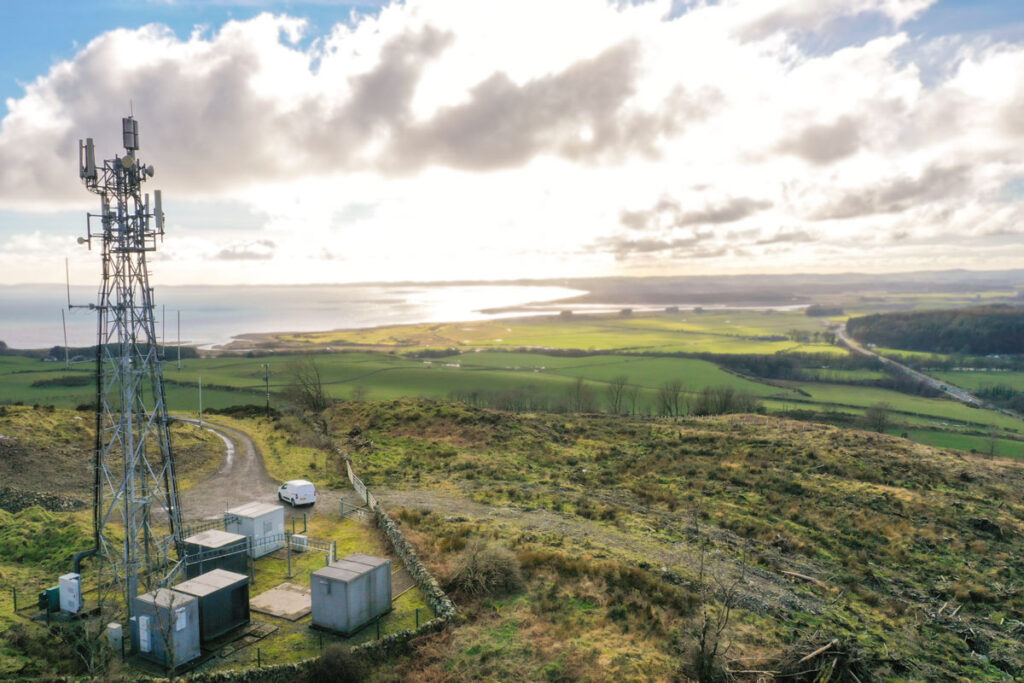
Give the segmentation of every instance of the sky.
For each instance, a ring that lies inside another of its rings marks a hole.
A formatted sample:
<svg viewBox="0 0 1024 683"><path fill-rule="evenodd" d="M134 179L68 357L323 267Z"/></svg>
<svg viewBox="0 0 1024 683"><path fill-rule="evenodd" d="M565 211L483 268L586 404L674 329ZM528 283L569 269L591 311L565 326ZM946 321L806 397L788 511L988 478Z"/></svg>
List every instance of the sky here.
<svg viewBox="0 0 1024 683"><path fill-rule="evenodd" d="M167 237L150 259L155 283L218 284L482 280L570 277L1017 268L1024 259L1024 4L1016 0L753 0L617 2L598 0L408 0L404 3L234 0L100 0L85 2L0 0L0 284L62 281L67 257L73 284L96 281L100 257L76 242L98 202L78 181L78 140L92 136L102 159L119 154L120 118L133 113L141 129L139 158L156 169L145 190L162 189Z"/></svg>

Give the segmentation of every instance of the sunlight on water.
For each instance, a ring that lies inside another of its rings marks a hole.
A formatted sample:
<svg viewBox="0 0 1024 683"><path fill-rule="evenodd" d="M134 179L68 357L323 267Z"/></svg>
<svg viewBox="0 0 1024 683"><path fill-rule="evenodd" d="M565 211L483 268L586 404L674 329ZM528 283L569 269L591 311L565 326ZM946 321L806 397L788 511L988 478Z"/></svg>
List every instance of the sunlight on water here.
<svg viewBox="0 0 1024 683"><path fill-rule="evenodd" d="M557 287L504 285L442 286L406 285L341 285L333 286L295 286L207 287L191 286L157 288L157 337L164 336L169 344L177 341L177 310L181 311L181 338L184 343L204 345L225 343L235 336L247 333L294 331L314 331L410 323L477 320L510 315L483 312L483 310L559 300L586 293L579 290ZM62 285L0 286L0 340L15 348L41 348L63 344L60 309L66 304L67 293ZM95 344L96 328L95 312L76 308L68 314L68 345L83 346ZM88 287L72 287L72 304L87 304L95 299L96 290ZM166 326L161 319L166 306Z"/></svg>

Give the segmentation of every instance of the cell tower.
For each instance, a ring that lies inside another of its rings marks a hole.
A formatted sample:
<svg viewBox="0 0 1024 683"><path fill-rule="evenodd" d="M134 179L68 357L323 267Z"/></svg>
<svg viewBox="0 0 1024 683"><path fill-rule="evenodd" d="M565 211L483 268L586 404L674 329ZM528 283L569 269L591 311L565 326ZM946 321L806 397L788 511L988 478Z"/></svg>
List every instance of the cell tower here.
<svg viewBox="0 0 1024 683"><path fill-rule="evenodd" d="M98 593L100 610L114 608L112 602L119 591L129 616L135 596L166 584L177 567L170 554L181 557L180 510L154 315L154 300L147 264L147 253L155 251L165 232L160 190L155 190L152 210L148 194L142 195L141 184L155 172L135 158L139 147L138 122L130 117L122 119L124 155L96 164L93 139L79 142L80 175L87 189L100 196L101 213L87 215L87 236L78 240L91 248L94 238L102 244L102 278L95 307L98 319L96 374L96 432L94 474L94 537L98 560Z"/></svg>

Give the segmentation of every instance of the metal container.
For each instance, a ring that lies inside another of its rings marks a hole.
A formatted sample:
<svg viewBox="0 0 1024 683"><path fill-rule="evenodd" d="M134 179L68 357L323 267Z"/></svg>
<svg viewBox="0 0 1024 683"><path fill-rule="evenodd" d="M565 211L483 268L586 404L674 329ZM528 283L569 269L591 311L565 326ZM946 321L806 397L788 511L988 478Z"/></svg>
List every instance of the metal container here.
<svg viewBox="0 0 1024 683"><path fill-rule="evenodd" d="M155 591L138 596L133 603L133 615L130 621L130 634L132 649L142 657L169 669L187 663L200 656L200 631L198 598L164 587Z"/></svg>
<svg viewBox="0 0 1024 683"><path fill-rule="evenodd" d="M371 612L382 614L391 611L392 600L391 563L389 559L356 553L345 557L343 560L360 564L370 567L375 578L371 583L370 604Z"/></svg>
<svg viewBox="0 0 1024 683"><path fill-rule="evenodd" d="M220 569L216 569L175 586L173 590L196 597L199 605L200 639L204 644L234 629L250 622L249 595L249 581L246 575Z"/></svg>
<svg viewBox="0 0 1024 683"><path fill-rule="evenodd" d="M251 502L228 510L229 520L227 524L227 531L251 537L251 557L258 558L285 546L284 510L282 506L267 503Z"/></svg>
<svg viewBox="0 0 1024 683"><path fill-rule="evenodd" d="M210 529L189 537L185 539L185 578L190 579L216 569L222 569L243 574L248 573L248 542L244 535L214 529Z"/></svg>
<svg viewBox="0 0 1024 683"><path fill-rule="evenodd" d="M79 574L75 573L69 573L59 577L59 595L60 609L70 613L78 613L81 609L82 605L81 586L81 579Z"/></svg>
<svg viewBox="0 0 1024 683"><path fill-rule="evenodd" d="M360 556L374 561L373 564L345 559L334 562L312 573L311 586L312 626L347 635L351 634L390 610L391 581L390 560ZM387 596L386 605L382 600L382 596Z"/></svg>
<svg viewBox="0 0 1024 683"><path fill-rule="evenodd" d="M60 589L58 585L44 590L39 594L38 603L38 609L48 612L55 612L60 611Z"/></svg>

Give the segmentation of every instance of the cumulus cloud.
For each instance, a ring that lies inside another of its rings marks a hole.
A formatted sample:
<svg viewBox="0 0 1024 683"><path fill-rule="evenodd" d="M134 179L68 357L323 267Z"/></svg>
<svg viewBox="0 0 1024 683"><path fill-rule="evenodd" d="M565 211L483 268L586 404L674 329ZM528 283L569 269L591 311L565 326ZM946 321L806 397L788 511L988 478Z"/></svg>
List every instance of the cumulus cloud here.
<svg viewBox="0 0 1024 683"><path fill-rule="evenodd" d="M609 272L668 273L700 260L704 268L884 268L884 249L924 248L948 259L932 265L966 266L953 234L1007 235L1020 230L1022 194L1006 189L1024 175L1024 44L948 40L940 47L903 32L905 23L926 13L933 0L724 0L714 3L616 3L605 0L563 0L546 6L542 22L531 3L406 0L308 35L312 29L302 18L268 14L179 37L160 24L106 32L26 86L0 123L0 207L23 212L26 236L33 233L30 211L94 204L75 176L77 139L94 136L101 157L118 150L119 119L132 100L141 126L142 160L155 165L173 234L175 201L243 203L256 217L245 236L205 234L202 248L179 250L162 267L179 269L195 253L188 277L204 276L200 257L243 279L248 259L268 260L267 277L276 281L327 280L340 276L331 259L345 257L345 278L520 277L526 268L536 275L591 275ZM840 34L852 26L840 50L806 52L807 34ZM0 259L0 271L17 272L17 258ZM1020 258L1002 243L993 258Z"/></svg>

